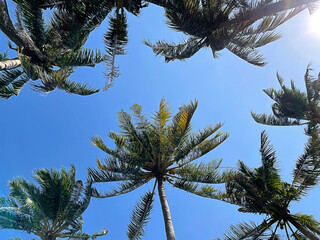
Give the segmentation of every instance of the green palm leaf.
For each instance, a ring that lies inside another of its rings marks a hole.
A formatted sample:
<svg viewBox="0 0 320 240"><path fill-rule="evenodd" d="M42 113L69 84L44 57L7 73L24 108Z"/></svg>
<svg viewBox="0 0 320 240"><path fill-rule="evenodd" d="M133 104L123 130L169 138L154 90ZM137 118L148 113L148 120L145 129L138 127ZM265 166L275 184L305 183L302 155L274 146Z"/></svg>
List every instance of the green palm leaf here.
<svg viewBox="0 0 320 240"><path fill-rule="evenodd" d="M154 193L149 191L141 198L141 199L136 205L131 215L130 220L130 224L129 222L127 233L128 239L132 240L139 239L144 235L144 231L143 229L146 225L150 219L150 214L153 206L153 199Z"/></svg>
<svg viewBox="0 0 320 240"><path fill-rule="evenodd" d="M240 223L236 225L231 225L229 231L225 233L223 238L218 238L215 240L236 240L253 239L260 240L265 239L269 235L264 232L266 231L270 228L273 223L274 222L269 222L263 221L261 224L257 225L257 224L253 222L247 223ZM274 238L269 238L272 239Z"/></svg>

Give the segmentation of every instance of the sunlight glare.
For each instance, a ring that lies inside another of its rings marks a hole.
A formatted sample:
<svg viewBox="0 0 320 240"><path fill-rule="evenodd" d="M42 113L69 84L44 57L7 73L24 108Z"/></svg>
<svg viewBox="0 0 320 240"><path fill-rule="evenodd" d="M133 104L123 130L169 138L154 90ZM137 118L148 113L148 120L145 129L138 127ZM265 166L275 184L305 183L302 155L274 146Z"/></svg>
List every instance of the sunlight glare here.
<svg viewBox="0 0 320 240"><path fill-rule="evenodd" d="M309 27L310 25L310 30L311 32L319 37L320 37L320 10L317 10L317 11L313 13L310 17L310 22Z"/></svg>

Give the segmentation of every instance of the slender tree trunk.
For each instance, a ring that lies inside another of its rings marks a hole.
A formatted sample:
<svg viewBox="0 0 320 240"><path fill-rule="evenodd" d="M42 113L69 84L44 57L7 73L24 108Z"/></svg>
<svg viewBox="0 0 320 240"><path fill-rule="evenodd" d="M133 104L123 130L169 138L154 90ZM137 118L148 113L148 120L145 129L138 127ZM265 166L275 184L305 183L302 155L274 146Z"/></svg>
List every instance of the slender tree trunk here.
<svg viewBox="0 0 320 240"><path fill-rule="evenodd" d="M158 179L158 189L160 201L162 209L166 232L167 240L176 240L174 230L171 217L169 206L166 198L164 188L164 184L162 179Z"/></svg>
<svg viewBox="0 0 320 240"><path fill-rule="evenodd" d="M316 236L316 235L306 228L299 222L293 217L289 215L287 218L290 223L294 225L296 229L297 229L302 233L309 239L314 240L320 240L320 238Z"/></svg>
<svg viewBox="0 0 320 240"><path fill-rule="evenodd" d="M18 59L12 59L8 60L0 61L0 70L3 70L8 68L15 67L21 65L21 61Z"/></svg>
<svg viewBox="0 0 320 240"><path fill-rule="evenodd" d="M318 1L320 0L283 0L281 1L265 5L253 10L246 13L227 22L226 23L225 25L228 25L241 22L250 20L253 21L263 18L263 17L273 15L283 11L285 11L293 8L302 7L303 5L313 3ZM224 25L223 23L222 26Z"/></svg>

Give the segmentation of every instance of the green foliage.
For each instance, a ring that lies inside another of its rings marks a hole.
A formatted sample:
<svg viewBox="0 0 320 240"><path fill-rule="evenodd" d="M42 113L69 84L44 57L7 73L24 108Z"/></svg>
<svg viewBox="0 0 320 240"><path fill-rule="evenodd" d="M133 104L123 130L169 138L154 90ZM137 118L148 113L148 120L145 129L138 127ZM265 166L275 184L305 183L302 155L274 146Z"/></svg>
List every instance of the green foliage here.
<svg viewBox="0 0 320 240"><path fill-rule="evenodd" d="M262 166L254 169L248 168L243 162L239 161L238 171L228 176L226 184L226 192L220 199L232 204L238 205L240 212L260 214L266 215L266 219L259 226L245 223L235 226L231 226L229 233L225 234L225 239L255 239L259 239L263 236L271 236L269 239L276 236L276 232L279 227L286 230L287 238L290 239L288 231L290 230L292 235L295 239L299 239L297 233L292 229L292 225L305 237L309 237L308 230L314 236L318 234L320 225L312 216L301 214L294 214L290 213L289 206L291 202L300 200L310 188L317 184L320 174L320 140L317 134L311 136L308 143L305 147L305 151L298 160L293 172L293 181L289 183L282 181L276 167L276 159L275 152L269 141L264 131L261 135L261 145L260 149ZM277 225L273 230L272 225ZM318 239L316 237L311 239Z"/></svg>
<svg viewBox="0 0 320 240"><path fill-rule="evenodd" d="M58 88L67 92L82 95L90 95L99 91L89 87L85 84L76 83L66 79L61 79L57 81L56 76L59 71L65 71L65 68L84 66L93 66L105 60L100 51L96 50L83 49L82 47L87 39L90 32L100 25L111 9L110 4L104 4L108 7L93 6L92 4L84 5L83 1L74 1L74 5L63 2L58 3L54 1L34 0L29 1L25 0L15 0L17 16L17 24L13 24L8 11L6 3L0 3L0 21L2 24L0 28L17 47L10 47L16 50L19 60L14 67L5 69L5 73L0 76L0 81L7 85L0 87L0 97L5 99L18 94L21 89L30 79L35 81L39 79L44 86L40 87L33 87L33 89L48 92ZM45 23L43 10L44 6L50 4L58 9L51 10L53 14L49 24ZM12 69L22 71L20 79L14 74L18 72L10 73ZM7 60L6 54L0 56L0 61ZM32 83L32 86L40 86L36 83ZM57 3L60 7L56 6Z"/></svg>
<svg viewBox="0 0 320 240"><path fill-rule="evenodd" d="M272 88L263 91L275 102L272 106L273 115L251 113L251 114L255 121L262 124L278 126L286 126L303 125L307 124L306 134L311 135L318 130L320 111L319 103L320 97L320 78L311 76L310 73L311 69L308 65L304 78L306 89L306 93L296 88L293 81L291 81L291 88L286 87L283 83L282 77L278 74L277 75L278 81L281 87L278 91Z"/></svg>
<svg viewBox="0 0 320 240"><path fill-rule="evenodd" d="M115 66L115 59L117 55L125 55L125 49L124 49L128 42L127 21L126 16L124 12L117 12L114 16L110 17L109 22L109 30L105 33L104 37L105 49L107 54L106 61L106 65L108 72L105 74L108 80L106 84L105 89L106 90L113 85L113 80L119 76L119 68Z"/></svg>
<svg viewBox="0 0 320 240"><path fill-rule="evenodd" d="M74 235L82 234L81 230L83 222L81 216L88 206L91 198L91 183L84 186L81 181L75 181L75 168L73 167L69 172L62 168L60 171L53 169L43 169L37 170L33 176L37 184L28 182L23 178L17 178L9 182L10 189L10 193L7 198L3 197L0 198L0 228L21 230L30 233L34 234L42 239L68 238Z"/></svg>
<svg viewBox="0 0 320 240"><path fill-rule="evenodd" d="M226 48L237 56L250 63L258 66L262 66L266 64L262 56L258 53L257 48L265 45L279 39L280 35L274 32L273 30L300 12L302 9L298 8L291 11L268 16L263 16L255 20L248 20L236 21L236 19L244 17L249 12L263 6L267 6L271 1L266 1L262 0L256 1L251 1L247 0L241 1L234 1L216 0L212 1L196 0L171 0L162 2L165 9L165 14L167 18L167 24L174 30L184 33L189 39L177 44L160 41L153 44L149 41L145 41L146 45L152 48L155 54L164 56L166 62L172 61L177 59L182 60L189 58L203 48L211 48L214 57L217 57L217 53Z"/></svg>
<svg viewBox="0 0 320 240"><path fill-rule="evenodd" d="M153 114L152 121L149 121L142 113L142 107L136 104L131 107L133 116L123 111L119 112L117 116L121 133L109 132L109 136L114 142L116 148L112 149L106 146L101 138L97 136L92 138L92 143L108 154L104 163L97 159L98 169L88 168L90 179L93 183L121 181L120 187L105 193L99 193L95 188L92 196L101 198L115 196L127 193L136 189L155 178L154 188L153 191L148 193L141 199L133 213L129 227L128 233L129 238L138 239L147 220L151 209L151 201L156 185L160 182L166 181L173 186L201 196L210 197L215 199L219 197L219 193L210 184L218 184L224 182L225 174L219 174L217 170L221 161L211 161L207 164L203 163L194 164L193 162L211 151L225 140L229 136L219 131L222 125L220 123L214 126L208 126L203 131L192 132L191 120L198 104L196 100L179 108L179 112L172 117L171 110L167 102L162 100L158 111ZM204 184L200 186L197 183Z"/></svg>
<svg viewBox="0 0 320 240"><path fill-rule="evenodd" d="M147 223L150 219L150 214L152 209L153 199L154 194L150 191L145 194L137 204L131 215L130 224L128 225L128 229L127 233L128 239L132 240L137 239L142 239L140 238L144 235L144 231L143 228Z"/></svg>

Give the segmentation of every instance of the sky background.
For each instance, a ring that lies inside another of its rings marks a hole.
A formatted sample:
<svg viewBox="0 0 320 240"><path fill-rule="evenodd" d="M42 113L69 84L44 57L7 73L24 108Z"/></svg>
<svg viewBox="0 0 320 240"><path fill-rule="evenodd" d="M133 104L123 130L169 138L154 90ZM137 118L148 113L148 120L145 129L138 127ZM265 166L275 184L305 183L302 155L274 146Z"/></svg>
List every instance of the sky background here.
<svg viewBox="0 0 320 240"><path fill-rule="evenodd" d="M304 90L304 76L307 65L311 62L316 76L320 70L320 35L311 29L311 19L308 12L304 11L277 30L283 34L283 38L262 48L261 52L269 63L266 67L258 67L251 65L225 50L220 52L221 56L217 59L213 58L210 50L203 49L187 61L178 61L165 64L163 58L155 57L151 49L141 43L145 39L175 41L181 40L184 36L167 28L162 8L151 6L144 9L139 17L128 15L129 33L128 55L118 57L117 62L120 67L121 75L115 82L113 87L107 91L85 97L70 94L57 90L47 95L39 94L31 90L29 86L24 87L19 96L0 101L0 154L1 167L0 182L0 193L6 196L9 192L8 181L21 175L30 181L35 168L70 168L71 163L75 165L78 179L85 180L88 167L96 167L96 157L103 159L105 154L90 143L90 137L97 135L101 136L108 146L113 146L106 134L111 130L118 132L116 113L122 110L129 111L130 106L137 103L143 106L143 111L149 116L158 109L161 99L166 98L175 114L180 106L198 98L199 105L192 122L194 130L201 129L207 125L223 122L222 130L231 136L221 145L200 160L207 161L216 158L223 158L222 167L235 167L239 158L251 167L260 167L260 134L265 129L277 153L278 165L284 180L290 182L295 161L302 152L307 139L303 133L303 127L271 127L257 124L250 115L251 110L257 113L270 112L272 102L261 90L272 87L279 89L276 74L277 70L283 76L287 85L293 78L297 87ZM250 214L239 213L236 206L213 200L199 197L167 185L166 191L177 239L213 239L222 235L231 225L247 220L260 221L261 217ZM150 183L128 194L106 199L92 199L90 206L84 214L84 232L90 233L101 230L104 226L110 233L100 239L126 240L126 231L131 212L141 195L152 188ZM166 239L160 203L156 196L150 222L146 228L146 234L143 239L157 240ZM90 86L103 88L105 80L103 63L95 68L80 68L71 76L73 80L89 82ZM314 215L320 221L319 186L301 201L291 205L291 212L301 212ZM86 47L104 49L102 37L107 28L107 20L91 34ZM24 240L32 237L20 232L9 230L0 230L1 240L20 235ZM0 52L7 50L7 40L4 35L0 35ZM102 188L106 190L111 186L105 183Z"/></svg>

